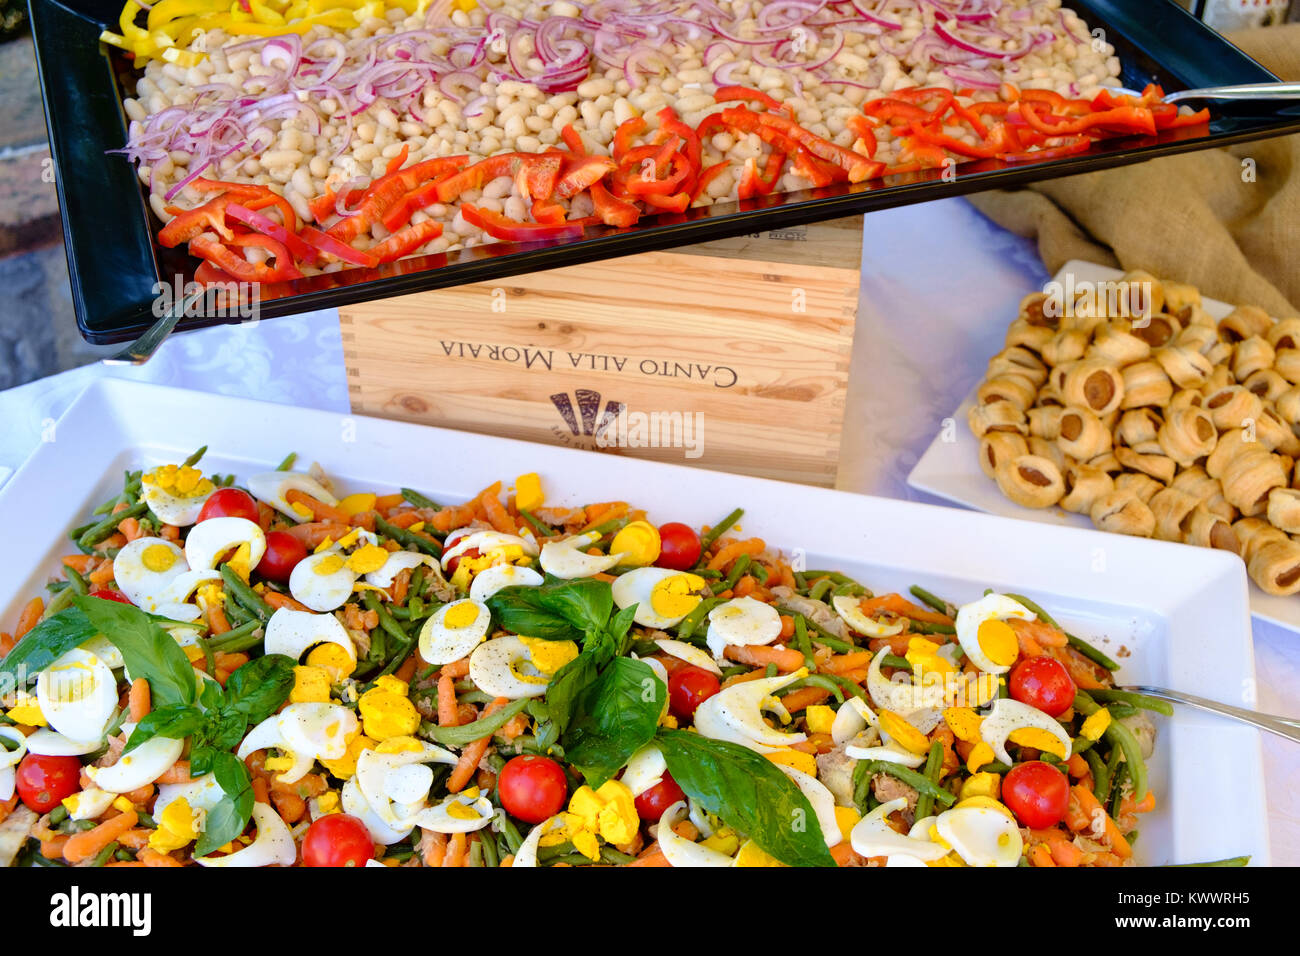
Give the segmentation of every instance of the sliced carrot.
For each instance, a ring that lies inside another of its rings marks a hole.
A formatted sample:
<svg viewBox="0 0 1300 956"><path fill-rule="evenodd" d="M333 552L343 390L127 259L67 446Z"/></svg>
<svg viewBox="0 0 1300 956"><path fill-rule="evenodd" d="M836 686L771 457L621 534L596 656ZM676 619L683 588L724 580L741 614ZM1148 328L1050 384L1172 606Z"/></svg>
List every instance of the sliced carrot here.
<svg viewBox="0 0 1300 956"><path fill-rule="evenodd" d="M275 609L285 608L297 611L307 611L311 610L293 598L267 587L261 594L262 599L270 606Z"/></svg>
<svg viewBox="0 0 1300 956"><path fill-rule="evenodd" d="M155 783L160 784L177 784L193 782L190 773L189 760L179 760L158 777Z"/></svg>
<svg viewBox="0 0 1300 956"><path fill-rule="evenodd" d="M24 607L19 617L14 633L15 640L20 640L39 623L45 608L43 599L38 596L31 599Z"/></svg>
<svg viewBox="0 0 1300 956"><path fill-rule="evenodd" d="M892 593L862 600L859 606L863 613L870 616L882 610L888 611L901 616L929 623L952 625L953 619L945 615L907 600L897 593Z"/></svg>
<svg viewBox="0 0 1300 956"><path fill-rule="evenodd" d="M459 832L451 835L448 842L447 851L441 865L445 867L463 867L466 861L468 841L465 833Z"/></svg>
<svg viewBox="0 0 1300 956"><path fill-rule="evenodd" d="M138 539L144 535L138 519L134 517L130 517L119 523L118 529L124 536L128 543Z"/></svg>
<svg viewBox="0 0 1300 956"><path fill-rule="evenodd" d="M781 625L781 631L779 635L779 640L787 640L794 636L795 630L794 618L789 615L780 615Z"/></svg>
<svg viewBox="0 0 1300 956"><path fill-rule="evenodd" d="M136 789L123 794L129 802L136 806L145 806L153 799L156 789L152 783L148 783Z"/></svg>
<svg viewBox="0 0 1300 956"><path fill-rule="evenodd" d="M218 605L213 604L208 606L207 613L210 630L212 635L218 635L223 634L231 629L230 625L223 608Z"/></svg>
<svg viewBox="0 0 1300 956"><path fill-rule="evenodd" d="M1067 763L1067 769L1070 776L1078 779L1084 777L1089 771L1089 767L1085 759L1079 753L1072 753Z"/></svg>
<svg viewBox="0 0 1300 956"><path fill-rule="evenodd" d="M390 593L393 603L400 605L404 604L408 593L411 576L411 570L403 568L395 577L393 585L391 586Z"/></svg>
<svg viewBox="0 0 1300 956"><path fill-rule="evenodd" d="M123 846L129 849L138 850L147 845L152 831L148 829L139 827L129 830L118 837L118 842Z"/></svg>
<svg viewBox="0 0 1300 956"><path fill-rule="evenodd" d="M88 582L97 586L103 586L114 580L114 568L112 559L104 559L96 568L87 575Z"/></svg>
<svg viewBox="0 0 1300 956"><path fill-rule="evenodd" d="M146 846L138 852L137 859L144 865L148 867L179 867L183 865L180 861L168 854L158 851Z"/></svg>
<svg viewBox="0 0 1300 956"><path fill-rule="evenodd" d="M837 866L842 867L849 866L862 858L853 849L849 840L843 840L830 849L831 856L835 861Z"/></svg>
<svg viewBox="0 0 1300 956"><path fill-rule="evenodd" d="M383 495L377 496L374 507L375 510L382 513L401 505L405 499L403 495L399 493Z"/></svg>
<svg viewBox="0 0 1300 956"><path fill-rule="evenodd" d="M491 742L492 736L488 735L471 743L464 748L457 764L449 777L447 785L449 792L458 793L468 784ZM509 704L508 698L497 697L484 708L482 716L487 717Z"/></svg>
<svg viewBox="0 0 1300 956"><path fill-rule="evenodd" d="M743 554L756 555L766 549L766 543L761 538L753 538L743 541L732 541L721 547L707 565L710 570L722 571Z"/></svg>
<svg viewBox="0 0 1300 956"><path fill-rule="evenodd" d="M134 810L129 810L107 820L91 830L75 834L69 838L63 849L64 858L75 864L91 859L103 849L135 826L140 817Z"/></svg>
<svg viewBox="0 0 1300 956"><path fill-rule="evenodd" d="M438 694L438 726L449 727L459 725L457 703L454 686L454 680L444 667L439 677L437 686Z"/></svg>
<svg viewBox="0 0 1300 956"><path fill-rule="evenodd" d="M349 516L337 508L329 505L298 489L290 489L284 495L285 499L290 505L299 504L311 511L316 521L330 521L349 525Z"/></svg>
<svg viewBox="0 0 1300 956"><path fill-rule="evenodd" d="M266 779L261 776L256 776L252 778L252 786L255 802L263 804L270 804L270 799L269 788Z"/></svg>
<svg viewBox="0 0 1300 956"><path fill-rule="evenodd" d="M1031 638L1040 646L1049 648L1064 647L1068 644L1068 637L1063 631L1041 620L1032 620L1012 619L1009 624L1018 634L1022 633Z"/></svg>
<svg viewBox="0 0 1300 956"><path fill-rule="evenodd" d="M41 840L40 849L41 855L47 859L58 859L63 857L70 835L58 834L42 841Z"/></svg>
<svg viewBox="0 0 1300 956"><path fill-rule="evenodd" d="M17 642L10 634L4 632L0 632L0 660L4 657L16 646Z"/></svg>
<svg viewBox="0 0 1300 956"><path fill-rule="evenodd" d="M803 652L780 646L749 645L745 646L729 645L724 650L724 656L729 659L755 667L775 664L779 670L788 673L799 669L804 663Z"/></svg>
<svg viewBox="0 0 1300 956"><path fill-rule="evenodd" d="M1122 859L1130 858L1133 851L1115 822L1104 809L1091 790L1079 784L1071 787L1066 819L1067 825L1076 832L1093 832L1093 821L1097 819L1099 813L1104 821L1104 834L1100 840Z"/></svg>
<svg viewBox="0 0 1300 956"><path fill-rule="evenodd" d="M781 698L783 704L789 711L793 713L826 700L830 695L830 691L824 688L810 686L797 689Z"/></svg>
<svg viewBox="0 0 1300 956"><path fill-rule="evenodd" d="M505 534L516 534L518 529L514 521L512 521L507 511L498 498L500 483L495 484L496 491L490 493L484 492L481 499L489 522L496 530Z"/></svg>
<svg viewBox="0 0 1300 956"><path fill-rule="evenodd" d="M288 528L287 532L300 540L309 550L313 550L328 538L336 540L347 534L351 530L351 526L348 522L330 521L316 521L301 524Z"/></svg>
<svg viewBox="0 0 1300 956"><path fill-rule="evenodd" d="M133 680L129 693L129 710L131 722L138 723L151 712L151 689L147 679L140 677Z"/></svg>
<svg viewBox="0 0 1300 956"><path fill-rule="evenodd" d="M92 555L82 554L66 555L61 559L63 566L73 569L82 574L86 574L98 563L99 559Z"/></svg>
<svg viewBox="0 0 1300 956"><path fill-rule="evenodd" d="M1045 844L1037 844L1032 847L1028 857L1031 866L1038 867L1055 867L1050 850Z"/></svg>
<svg viewBox="0 0 1300 956"><path fill-rule="evenodd" d="M657 841L644 850L632 863L626 864L630 867L668 867L670 866Z"/></svg>
<svg viewBox="0 0 1300 956"><path fill-rule="evenodd" d="M457 679L467 676L469 672L469 660L468 656L457 661L444 665L439 673Z"/></svg>
<svg viewBox="0 0 1300 956"><path fill-rule="evenodd" d="M475 510L472 504L461 505L445 508L433 515L426 523L436 530L444 532L450 531L468 524L475 518Z"/></svg>
<svg viewBox="0 0 1300 956"><path fill-rule="evenodd" d="M419 845L419 851L423 862L426 867L440 867L445 857L448 839L446 834L430 830L424 830Z"/></svg>

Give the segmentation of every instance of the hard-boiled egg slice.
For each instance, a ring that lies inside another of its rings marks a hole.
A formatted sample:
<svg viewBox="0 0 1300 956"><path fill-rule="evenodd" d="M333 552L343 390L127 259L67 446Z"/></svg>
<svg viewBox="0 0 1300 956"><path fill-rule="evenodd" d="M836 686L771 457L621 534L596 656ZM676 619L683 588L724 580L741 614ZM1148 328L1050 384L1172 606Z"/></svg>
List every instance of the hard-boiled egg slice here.
<svg viewBox="0 0 1300 956"><path fill-rule="evenodd" d="M514 699L539 696L545 693L550 678L540 674L536 676L522 672L519 667L530 663L528 647L517 636L505 636L490 640L477 646L470 655L469 677L478 688L493 696Z"/></svg>
<svg viewBox="0 0 1300 956"><path fill-rule="evenodd" d="M335 610L343 605L352 594L358 576L346 563L344 558L336 552L328 551L306 556L292 570L289 583L290 591L295 600L315 611L324 612Z"/></svg>
<svg viewBox="0 0 1300 956"><path fill-rule="evenodd" d="M15 791L16 779L16 773L12 766L0 767L0 800L6 801L12 798Z"/></svg>
<svg viewBox="0 0 1300 956"><path fill-rule="evenodd" d="M464 793L450 795L441 802L422 811L416 818L416 823L420 828L447 834L472 832L488 826L492 821L495 810L491 801L485 796L470 797Z"/></svg>
<svg viewBox="0 0 1300 956"><path fill-rule="evenodd" d="M266 537L260 526L254 522L240 517L226 516L206 520L194 526L186 537L185 556L190 568L197 571L213 570L226 561L246 579L246 573L257 566L266 551Z"/></svg>
<svg viewBox="0 0 1300 956"><path fill-rule="evenodd" d="M554 815L533 828L524 840L515 856L512 867L537 867L537 855L540 844L540 839L548 832L563 824L563 815Z"/></svg>
<svg viewBox="0 0 1300 956"><path fill-rule="evenodd" d="M260 867L273 865L288 866L296 861L297 849L292 833L276 811L267 804L253 803L252 818L256 827L256 836L253 842L242 849L221 857L195 857L195 862L206 867Z"/></svg>
<svg viewBox="0 0 1300 956"><path fill-rule="evenodd" d="M807 799L812 807L827 846L832 848L844 840L835 815L835 798L829 789L814 777L802 771L784 764L778 764L779 768L795 783Z"/></svg>
<svg viewBox="0 0 1300 956"><path fill-rule="evenodd" d="M101 746L103 740L77 741L48 728L39 728L26 740L28 752L40 755L59 756L78 756L94 752Z"/></svg>
<svg viewBox="0 0 1300 956"><path fill-rule="evenodd" d="M118 798L119 794L91 786L61 801L68 812L68 818L72 820L94 820L107 811L114 801Z"/></svg>
<svg viewBox="0 0 1300 956"><path fill-rule="evenodd" d="M285 655L298 662L310 648L323 643L335 644L343 649L355 668L357 658L354 643L344 627L332 614L323 614L280 608L274 612L267 623L264 644L265 652Z"/></svg>
<svg viewBox="0 0 1300 956"><path fill-rule="evenodd" d="M902 633L906 623L900 620L882 622L874 619L863 613L860 607L862 597L847 595L837 595L832 598L832 605L837 613L852 629L865 636L875 638L888 637Z"/></svg>
<svg viewBox="0 0 1300 956"><path fill-rule="evenodd" d="M200 494L192 496L177 496L165 490L156 483L147 482L142 485L142 497L152 511L163 523L182 528L192 525L196 522L205 503L217 489L206 478L202 484L209 489Z"/></svg>
<svg viewBox="0 0 1300 956"><path fill-rule="evenodd" d="M367 583L377 587L386 589L392 586L398 574L404 570L412 571L417 567L424 565L432 566L436 563L434 557L416 552L403 550L390 553L383 566L377 570L368 573L363 577Z"/></svg>
<svg viewBox="0 0 1300 956"><path fill-rule="evenodd" d="M154 736L130 752L122 755L114 765L102 768L88 767L85 771L98 788L116 794L127 793L152 783L175 764L183 752L185 741L161 736ZM126 723L122 728L128 740L136 724Z"/></svg>
<svg viewBox="0 0 1300 956"><path fill-rule="evenodd" d="M396 804L403 805L414 804L426 800L434 780L433 771L425 764L414 763L395 768L385 776L383 791L385 796Z"/></svg>
<svg viewBox="0 0 1300 956"><path fill-rule="evenodd" d="M275 471L251 476L248 480L248 489L255 498L269 505L296 522L308 521L312 519L310 512L306 514L298 511L286 500L285 495L291 488L301 491L327 505L333 506L338 504L338 499L314 478L304 473Z"/></svg>
<svg viewBox="0 0 1300 956"><path fill-rule="evenodd" d="M459 660L472 652L485 638L491 625L491 613L488 607L478 600L468 598L449 603L441 607L422 626L419 638L420 655L426 663L439 666Z"/></svg>
<svg viewBox="0 0 1300 956"><path fill-rule="evenodd" d="M618 564L624 555L620 552L608 555L589 555L585 551L601 537L597 532L590 532L570 537L557 542L548 542L541 547L540 564L544 572L562 579L582 578L606 571Z"/></svg>
<svg viewBox="0 0 1300 956"><path fill-rule="evenodd" d="M289 784L296 783L312 769L316 758L313 753L294 751L286 744L280 730L280 714L273 714L254 727L245 737L241 743L236 755L242 760L255 751L276 747L295 761L290 769L277 775L276 779L282 783Z"/></svg>
<svg viewBox="0 0 1300 956"><path fill-rule="evenodd" d="M933 680L926 680L919 687L911 682L911 676L903 672L897 673L892 680L885 678L881 669L885 653L876 653L870 662L867 679L867 690L878 708L890 710L903 714L923 708L940 708L944 706L947 694L947 688L942 676L935 674Z"/></svg>
<svg viewBox="0 0 1300 956"><path fill-rule="evenodd" d="M657 639L655 643L664 653L719 676L721 676L721 669L711 656L702 649L689 643L674 639Z"/></svg>
<svg viewBox="0 0 1300 956"><path fill-rule="evenodd" d="M850 835L850 842L855 852L864 857L890 857L899 854L913 857L924 862L935 862L947 855L948 850L941 845L896 832L888 825L887 818L890 814L904 809L908 803L905 799L899 798L881 804L865 816L855 825Z"/></svg>
<svg viewBox="0 0 1300 956"><path fill-rule="evenodd" d="M116 681L111 670L95 654L80 648L74 648L63 655L37 676L37 702L42 714L53 729L75 741L101 740L117 708Z"/></svg>
<svg viewBox="0 0 1300 956"><path fill-rule="evenodd" d="M114 577L118 587L131 603L149 612L155 611L173 580L189 570L185 553L175 543L159 537L141 537L123 546L113 561Z"/></svg>
<svg viewBox="0 0 1300 956"><path fill-rule="evenodd" d="M167 807L177 799L184 798L189 806L196 811L211 811L225 799L225 794L213 774L208 773L181 784L163 784L158 786L158 795L153 810L154 819L161 819Z"/></svg>
<svg viewBox="0 0 1300 956"><path fill-rule="evenodd" d="M993 702L990 712L980 723L980 738L991 747L1000 761L1009 765L1013 762L1005 747L1009 737L1014 743L1053 753L1062 760L1067 760L1072 752L1072 738L1062 725L1052 717L1027 704L1008 698L999 698Z"/></svg>
<svg viewBox="0 0 1300 956"><path fill-rule="evenodd" d="M8 725L0 725L0 742L0 768L12 767L20 762L28 751L27 737L15 727Z"/></svg>
<svg viewBox="0 0 1300 956"><path fill-rule="evenodd" d="M694 716L695 729L704 736L738 743L760 752L765 752L805 740L805 733L786 733L768 726L763 719L764 709L780 712L784 709L773 695L778 690L806 675L806 671L801 669L790 674L739 683L723 689L699 705Z"/></svg>
<svg viewBox="0 0 1300 956"><path fill-rule="evenodd" d="M781 631L780 617L775 607L747 596L732 599L712 609L708 615L709 626L706 643L716 659L722 659L725 646L767 645L776 640Z"/></svg>
<svg viewBox="0 0 1300 956"><path fill-rule="evenodd" d="M341 792L341 801L344 812L357 817L362 821L373 841L383 845L391 845L406 839L414 828L413 824L403 828L396 828L384 822L369 803L362 792L355 776L344 782Z"/></svg>
<svg viewBox="0 0 1300 956"><path fill-rule="evenodd" d="M196 620L202 613L200 609L190 602L193 593L203 584L222 580L218 570L190 570L179 575L170 582L164 590L156 612L172 620L187 622Z"/></svg>
<svg viewBox="0 0 1300 956"><path fill-rule="evenodd" d="M667 769L666 761L661 751L652 744L647 744L635 752L629 759L620 779L629 789L635 797L658 785L662 781Z"/></svg>
<svg viewBox="0 0 1300 956"><path fill-rule="evenodd" d="M545 582L543 576L533 569L509 564L498 564L485 569L474 576L470 588L470 597L477 601L483 602L503 588L515 586L530 587L539 586Z"/></svg>
<svg viewBox="0 0 1300 956"><path fill-rule="evenodd" d="M451 561L471 550L477 551L480 557L485 556L493 559L493 563L509 562L524 556L535 556L539 553L535 542L525 537L489 530L464 532L458 536L449 535L446 540L447 545L441 558L443 570L447 569Z"/></svg>
<svg viewBox="0 0 1300 956"><path fill-rule="evenodd" d="M733 858L681 836L673 830L673 826L688 814L686 801L678 801L666 809L660 818L656 835L661 850L671 866L678 868L691 867L730 867L734 865Z"/></svg>
<svg viewBox="0 0 1300 956"><path fill-rule="evenodd" d="M867 704L855 695L847 698L837 711L832 726L831 732L833 743L842 744L855 738L869 727L874 727L878 725L877 717Z"/></svg>
<svg viewBox="0 0 1300 956"><path fill-rule="evenodd" d="M1023 848L1023 840L1015 820L996 810L984 807L957 807L939 814L935 824L939 836L970 866L1014 867L1018 866Z"/></svg>
<svg viewBox="0 0 1300 956"><path fill-rule="evenodd" d="M904 749L895 744L883 744L876 746L860 746L850 743L845 748L846 755L854 759L863 760L877 760L895 763L905 767L914 768L922 766L926 760L926 756L919 756Z"/></svg>
<svg viewBox="0 0 1300 956"><path fill-rule="evenodd" d="M621 610L636 604L633 621L644 626L661 629L675 626L700 604L706 585L704 579L696 575L667 568L643 567L628 572L617 577L612 585L613 600Z"/></svg>
<svg viewBox="0 0 1300 956"><path fill-rule="evenodd" d="M959 608L954 623L959 644L972 663L981 670L995 674L1005 674L1018 657L1018 643L1013 630L1005 623L1007 619L1035 620L1036 615L1018 602L1004 595L994 593Z"/></svg>
<svg viewBox="0 0 1300 956"><path fill-rule="evenodd" d="M80 645L81 648L95 655L111 669L116 670L124 667L125 663L122 653L116 646L103 635L97 635Z"/></svg>
<svg viewBox="0 0 1300 956"><path fill-rule="evenodd" d="M318 759L338 760L347 754L349 738L355 735L360 726L354 711L341 705L317 702L290 704L278 713L281 738L293 753L307 753Z"/></svg>
<svg viewBox="0 0 1300 956"><path fill-rule="evenodd" d="M458 758L448 750L422 741L421 749L391 753L383 753L370 749L363 750L357 760L355 778L367 803L378 819L395 830L409 830L415 826L415 818L423 809L422 803L411 813L401 813L387 794L388 780L392 772L410 765L434 762L454 764Z"/></svg>

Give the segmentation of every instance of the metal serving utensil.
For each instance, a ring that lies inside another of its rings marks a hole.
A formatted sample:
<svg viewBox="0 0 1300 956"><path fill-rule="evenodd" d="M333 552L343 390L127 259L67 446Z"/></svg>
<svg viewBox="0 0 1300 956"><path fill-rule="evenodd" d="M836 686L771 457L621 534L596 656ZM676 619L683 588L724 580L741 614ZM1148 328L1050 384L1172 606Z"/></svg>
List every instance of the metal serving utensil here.
<svg viewBox="0 0 1300 956"><path fill-rule="evenodd" d="M204 289L174 303L170 309L141 335L120 352L100 360L107 365L141 365L148 361L156 352L191 306L203 299L208 290Z"/></svg>
<svg viewBox="0 0 1300 956"><path fill-rule="evenodd" d="M1167 93L1163 98L1163 102L1173 104L1184 100L1203 99L1225 100L1282 99L1300 99L1300 82L1279 81L1275 82L1234 85L1184 90ZM1142 93L1127 88L1115 87L1111 91L1140 98Z"/></svg>
<svg viewBox="0 0 1300 956"><path fill-rule="evenodd" d="M1266 714L1224 704L1194 695L1158 687L1142 686L1126 686L1119 689L1187 705L1248 724L1293 741L1300 743L1300 720Z"/></svg>

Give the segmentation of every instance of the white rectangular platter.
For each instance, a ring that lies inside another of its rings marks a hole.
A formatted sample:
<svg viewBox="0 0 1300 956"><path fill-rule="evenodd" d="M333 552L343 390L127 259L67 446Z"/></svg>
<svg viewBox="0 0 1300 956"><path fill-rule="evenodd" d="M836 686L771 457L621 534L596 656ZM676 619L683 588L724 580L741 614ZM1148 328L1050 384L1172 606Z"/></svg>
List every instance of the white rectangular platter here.
<svg viewBox="0 0 1300 956"><path fill-rule="evenodd" d="M983 474L978 462L978 442L967 426L967 415L977 399L974 388L953 415L955 426L953 440L945 440L942 434L934 440L909 474L907 484L914 489L990 514L1073 527L1092 528L1092 523L1087 516L1070 513L1059 508L1033 509L1018 505L1003 496L994 482ZM1276 596L1267 594L1252 582L1248 584L1250 611L1255 617L1300 633L1300 596ZM1052 280L1063 283L1066 273L1073 273L1075 284L1118 279L1123 273L1110 268L1072 259ZM1202 305L1216 319L1226 316L1234 306L1207 298ZM1009 325L1007 317L997 317L996 321Z"/></svg>
<svg viewBox="0 0 1300 956"><path fill-rule="evenodd" d="M104 379L79 396L44 443L0 492L0 518L22 548L6 549L0 579L0 621L13 621L24 599L38 593L69 549L65 533L120 488L122 470L178 461L205 443L204 469L241 476L274 467L290 450L300 453L300 469L315 460L347 491L415 488L444 503L465 500L498 478L507 483L523 472L538 471L551 505L625 499L647 509L653 522L714 523L738 504L746 508L743 531L766 539L806 565L844 570L880 594L918 583L957 603L975 600L986 587L1024 592L1037 600L1074 631L1122 661L1121 681L1149 682L1235 703L1254 674L1244 571L1238 560L1222 553L759 479L408 424L334 414ZM1159 734L1150 777L1159 799L1158 810L1143 820L1136 856L1144 864L1205 861L1249 854L1256 865L1269 862L1260 742L1253 730L1181 710L1174 719L1157 718Z"/></svg>

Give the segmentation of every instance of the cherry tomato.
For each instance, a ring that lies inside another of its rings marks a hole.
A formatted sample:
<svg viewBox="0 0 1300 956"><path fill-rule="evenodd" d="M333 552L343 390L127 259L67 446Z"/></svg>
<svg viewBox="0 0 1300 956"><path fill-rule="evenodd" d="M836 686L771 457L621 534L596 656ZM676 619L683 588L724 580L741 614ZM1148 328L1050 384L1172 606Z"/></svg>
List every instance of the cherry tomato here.
<svg viewBox="0 0 1300 956"><path fill-rule="evenodd" d="M218 517L241 517L257 523L259 516L257 504L247 492L234 488L224 488L216 491L208 498L201 510L196 523Z"/></svg>
<svg viewBox="0 0 1300 956"><path fill-rule="evenodd" d="M88 596L98 598L114 601L126 604L131 604L130 600L120 591L111 589L98 589L89 592Z"/></svg>
<svg viewBox="0 0 1300 956"><path fill-rule="evenodd" d="M501 804L510 815L529 823L540 823L564 809L567 797L567 778L561 765L552 759L536 755L522 755L513 758L504 765L498 779L498 785Z"/></svg>
<svg viewBox="0 0 1300 956"><path fill-rule="evenodd" d="M1061 715L1072 706L1076 692L1075 685L1063 664L1050 656L1036 656L1023 659L1014 668L1009 676L1008 689L1010 696L1017 701L1030 705L1053 717Z"/></svg>
<svg viewBox="0 0 1300 956"><path fill-rule="evenodd" d="M1015 766L1004 777L1001 789L1002 802L1009 808L1022 825L1034 829L1041 829L1053 826L1063 819L1067 811L1069 800L1069 784L1065 774L1043 761L1029 761Z"/></svg>
<svg viewBox="0 0 1300 956"><path fill-rule="evenodd" d="M302 855L303 865L309 867L360 867L374 857L373 841L364 824L359 818L347 814L335 813L318 818L308 829L302 842Z"/></svg>
<svg viewBox="0 0 1300 956"><path fill-rule="evenodd" d="M691 720L698 706L720 690L720 683L717 677L711 673L698 667L686 666L678 668L670 677L668 683L670 711L680 720L685 721Z"/></svg>
<svg viewBox="0 0 1300 956"><path fill-rule="evenodd" d="M271 531L266 534L266 551L256 569L263 576L279 582L288 582L295 566L307 556L307 549L304 543L293 535L285 531Z"/></svg>
<svg viewBox="0 0 1300 956"><path fill-rule="evenodd" d="M702 551L701 541L698 535L691 527L679 522L670 522L659 527L661 542L661 552L654 565L660 567L685 571L695 566L699 559Z"/></svg>
<svg viewBox="0 0 1300 956"><path fill-rule="evenodd" d="M49 812L59 805L63 799L82 790L79 779L82 767L79 759L74 756L59 756L28 754L19 764L14 785L20 798L29 809L42 814Z"/></svg>
<svg viewBox="0 0 1300 956"><path fill-rule="evenodd" d="M635 806L640 819L651 822L657 822L668 808L675 803L686 799L683 791L669 773L665 772L661 782L635 797Z"/></svg>

